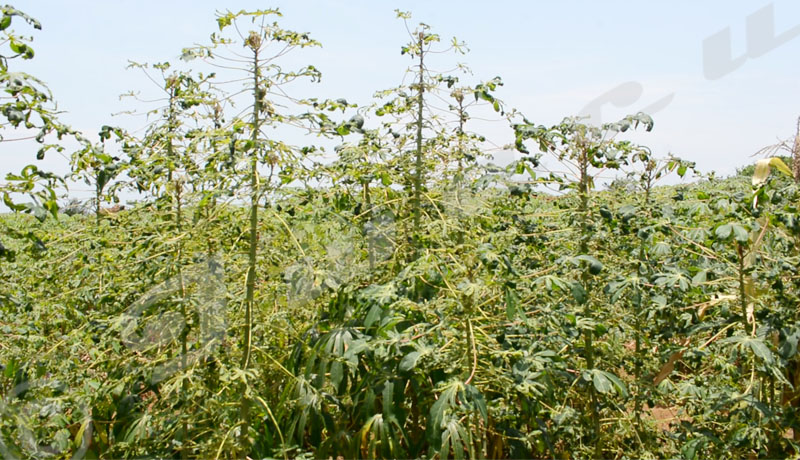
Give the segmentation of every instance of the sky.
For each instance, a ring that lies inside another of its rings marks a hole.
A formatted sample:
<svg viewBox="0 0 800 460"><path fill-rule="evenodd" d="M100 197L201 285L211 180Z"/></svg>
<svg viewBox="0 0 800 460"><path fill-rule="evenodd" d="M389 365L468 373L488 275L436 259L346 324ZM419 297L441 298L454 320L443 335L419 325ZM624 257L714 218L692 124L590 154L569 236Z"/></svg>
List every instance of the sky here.
<svg viewBox="0 0 800 460"><path fill-rule="evenodd" d="M62 121L92 136L105 123L135 131L143 126L140 118L110 114L137 108L130 100L119 100L120 93L152 89L152 84L139 72L126 70L128 61L147 62L177 61L182 48L207 41L216 29L215 11L279 7L284 16L280 21L285 28L308 32L324 46L303 52L299 60L315 65L324 75L316 89L321 97L343 97L360 104L369 104L375 91L399 85L410 61L399 53L408 36L394 9L412 12L411 26L422 21L445 39L454 36L466 43L471 52L456 59L469 65L476 79L503 78L504 85L496 95L535 123L554 124L566 116L589 114L592 121L608 122L647 108L656 122L653 132L635 135L635 141L648 145L658 155L673 154L696 163L701 171L727 175L754 161L753 154L763 147L793 136L800 109L800 2L790 0L762 1L666 1L658 2L602 1L477 1L295 0L291 1L119 0L10 0L13 5L41 21L43 29L36 32L16 21L15 30L34 37L35 60L13 64L47 82L63 112ZM20 170L25 164L35 163L36 146L0 142L0 175ZM511 141L511 132L506 123L488 125L488 137L500 146ZM49 153L44 168L66 174L68 160ZM499 153L498 163L514 159L514 152Z"/></svg>

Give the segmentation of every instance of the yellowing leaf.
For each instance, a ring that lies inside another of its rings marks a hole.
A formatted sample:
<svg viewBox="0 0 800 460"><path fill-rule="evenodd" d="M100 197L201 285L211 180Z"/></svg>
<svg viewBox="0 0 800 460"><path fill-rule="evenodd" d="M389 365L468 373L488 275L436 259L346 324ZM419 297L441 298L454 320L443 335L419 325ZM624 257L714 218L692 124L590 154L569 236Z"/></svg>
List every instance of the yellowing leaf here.
<svg viewBox="0 0 800 460"><path fill-rule="evenodd" d="M752 179L752 185L757 186L765 182L770 172L770 159L759 159L756 163Z"/></svg>
<svg viewBox="0 0 800 460"><path fill-rule="evenodd" d="M774 167L787 176L792 177L793 175L791 171L785 163L778 157L759 159L756 163L754 173L752 179L752 185L757 186L764 183L769 175L771 167Z"/></svg>
<svg viewBox="0 0 800 460"><path fill-rule="evenodd" d="M794 177L790 169L780 158L776 157L772 157L769 162L770 166L774 167L789 177Z"/></svg>

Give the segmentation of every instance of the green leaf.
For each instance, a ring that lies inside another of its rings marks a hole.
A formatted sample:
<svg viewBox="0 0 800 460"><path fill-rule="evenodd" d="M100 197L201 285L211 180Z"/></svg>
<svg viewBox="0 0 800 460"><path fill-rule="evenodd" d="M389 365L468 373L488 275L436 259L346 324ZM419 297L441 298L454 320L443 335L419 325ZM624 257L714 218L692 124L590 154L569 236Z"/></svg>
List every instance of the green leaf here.
<svg viewBox="0 0 800 460"><path fill-rule="evenodd" d="M733 229L732 224L725 224L718 227L715 231L715 235L718 239L723 240L727 240L731 236Z"/></svg>
<svg viewBox="0 0 800 460"><path fill-rule="evenodd" d="M763 360L767 364L774 364L774 358L772 353L767 346L761 339L751 338L746 341L747 346L752 350L755 355Z"/></svg>
<svg viewBox="0 0 800 460"><path fill-rule="evenodd" d="M592 382L596 390L602 394L617 393L624 397L628 395L626 388L623 382L614 374L597 369L591 369L592 378Z"/></svg>
<svg viewBox="0 0 800 460"><path fill-rule="evenodd" d="M330 375L331 381L334 386L338 388L342 381L344 375L343 370L343 366L342 362L338 361L334 361L331 365L330 370Z"/></svg>
<svg viewBox="0 0 800 460"><path fill-rule="evenodd" d="M605 376L605 377L611 381L619 394L624 397L627 397L628 393L625 385L617 376L609 372L601 371Z"/></svg>
<svg viewBox="0 0 800 460"><path fill-rule="evenodd" d="M702 449L707 443L707 438L696 438L686 442L682 448L681 447L681 452L687 460L696 460L698 451Z"/></svg>
<svg viewBox="0 0 800 460"><path fill-rule="evenodd" d="M691 282L692 286L696 287L706 282L708 270L701 270L692 278Z"/></svg>
<svg viewBox="0 0 800 460"><path fill-rule="evenodd" d="M596 261L590 263L589 268L589 273L593 275L597 275L601 272L603 268L603 264L598 261L594 260Z"/></svg>
<svg viewBox="0 0 800 460"><path fill-rule="evenodd" d="M613 386L611 381L601 371L594 369L596 370L592 370L592 381L595 388L599 393L603 394L607 394L613 390Z"/></svg>
<svg viewBox="0 0 800 460"><path fill-rule="evenodd" d="M46 221L47 211L44 207L39 205L29 204L28 206L30 210L36 219L40 222Z"/></svg>
<svg viewBox="0 0 800 460"><path fill-rule="evenodd" d="M597 275L601 272L603 268L603 264L598 260L594 257L589 255L580 255L575 258L588 263L589 267L588 269L589 273L593 275Z"/></svg>
<svg viewBox="0 0 800 460"><path fill-rule="evenodd" d="M108 183L112 177L108 170L104 169L98 173L97 178L97 186L99 190L103 190Z"/></svg>
<svg viewBox="0 0 800 460"><path fill-rule="evenodd" d="M395 417L394 413L393 392L394 388L394 384L391 380L384 383L384 387L382 392L383 410L383 414L384 418L388 419L391 417Z"/></svg>
<svg viewBox="0 0 800 460"><path fill-rule="evenodd" d="M505 292L506 314L509 321L513 321L517 316L519 312L519 298L514 289L507 286L505 288Z"/></svg>
<svg viewBox="0 0 800 460"><path fill-rule="evenodd" d="M763 360L766 364L770 365L774 363L775 361L773 354L766 344L761 338L738 335L735 335L721 340L720 343L727 343L734 344L735 347L743 352L748 348L758 357Z"/></svg>
<svg viewBox="0 0 800 460"><path fill-rule="evenodd" d="M217 18L217 22L220 30L221 31L232 23L234 17L233 14L229 13L226 15L224 15Z"/></svg>
<svg viewBox="0 0 800 460"><path fill-rule="evenodd" d="M786 338L781 346L780 351L781 357L787 360L793 358L797 354L798 348L798 343L800 343L800 327L795 327L792 333L787 333Z"/></svg>
<svg viewBox="0 0 800 460"><path fill-rule="evenodd" d="M382 310L381 306L376 304L371 307L370 310L365 318L364 322L364 326L368 328L373 324L374 324L377 319L379 319Z"/></svg>
<svg viewBox="0 0 800 460"><path fill-rule="evenodd" d="M662 308L666 306L667 302L667 300L665 296L661 295L656 295L651 298L652 303L658 307Z"/></svg>
<svg viewBox="0 0 800 460"><path fill-rule="evenodd" d="M582 305L586 303L588 296L586 291L580 282L576 281L571 284L571 292L573 297L578 305Z"/></svg>
<svg viewBox="0 0 800 460"><path fill-rule="evenodd" d="M745 228L738 224L732 224L732 228L735 240L740 243L746 243L750 240L749 232Z"/></svg>
<svg viewBox="0 0 800 460"><path fill-rule="evenodd" d="M418 361L421 356L421 352L417 351L412 351L405 356L401 361L399 367L400 371L406 372L412 370L416 366Z"/></svg>
<svg viewBox="0 0 800 460"><path fill-rule="evenodd" d="M27 49L27 45L23 43L17 41L12 38L9 44L10 49L15 53L22 54L23 52L24 54Z"/></svg>
<svg viewBox="0 0 800 460"><path fill-rule="evenodd" d="M10 196L7 192L3 192L3 202L6 206L14 211L23 211L29 208L25 204L18 204L13 202Z"/></svg>

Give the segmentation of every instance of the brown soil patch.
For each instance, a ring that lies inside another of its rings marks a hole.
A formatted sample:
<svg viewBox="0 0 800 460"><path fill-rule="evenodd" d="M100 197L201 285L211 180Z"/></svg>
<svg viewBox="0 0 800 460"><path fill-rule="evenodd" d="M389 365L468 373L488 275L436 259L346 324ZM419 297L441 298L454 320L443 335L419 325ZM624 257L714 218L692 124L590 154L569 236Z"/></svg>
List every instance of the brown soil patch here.
<svg viewBox="0 0 800 460"><path fill-rule="evenodd" d="M652 408L646 407L644 408L645 418L654 421L658 430L669 430L673 423L677 424L683 421L691 421L691 417L679 414L679 408L675 407L663 407L657 406Z"/></svg>

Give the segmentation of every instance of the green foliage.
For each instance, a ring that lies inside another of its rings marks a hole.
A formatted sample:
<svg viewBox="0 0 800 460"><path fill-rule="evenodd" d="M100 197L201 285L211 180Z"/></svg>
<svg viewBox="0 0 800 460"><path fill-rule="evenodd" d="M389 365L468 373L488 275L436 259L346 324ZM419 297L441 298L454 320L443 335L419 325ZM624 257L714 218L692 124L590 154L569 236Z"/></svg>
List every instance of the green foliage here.
<svg viewBox="0 0 800 460"><path fill-rule="evenodd" d="M4 96L0 105L0 113L5 120L0 125L0 143L17 139L8 137L7 129L13 128L27 131L34 140L41 145L36 155L39 160L43 159L46 152L52 149L63 150L58 144L47 142L47 136L51 133L55 133L58 139L73 132L66 126L58 122L56 108L52 95L43 82L34 76L12 69L11 62L17 59L29 60L34 58L34 50L31 44L34 38L18 34L12 26L25 24L37 30L41 30L42 26L37 20L10 5L0 6L0 41L4 49L0 49L0 83L4 88Z"/></svg>
<svg viewBox="0 0 800 460"><path fill-rule="evenodd" d="M641 113L598 127L570 117L553 126L536 125L498 100L499 78L463 86L459 77L424 71L440 38L423 24L400 51L415 60L414 83L376 94L376 103L359 108L343 99L285 98L285 85L303 77L316 82L321 75L314 66L285 71L268 44L288 50L318 45L307 35L266 22L281 15L275 10L219 14L211 45L184 50L182 64L132 65L153 75L165 105L150 109L150 123L140 139L108 125L73 155L73 174L96 188L97 218L59 213L52 191L60 179L32 166L9 178L19 192L32 192L40 179L51 183L47 201L24 205L4 199L18 213L0 216L4 232L15 237L0 244L0 318L0 452L5 457L168 458L782 458L798 454L800 370L799 188L777 160L760 161L750 175L659 187L660 178L696 172L693 164L671 156L663 158L623 137L636 128L654 129L652 118ZM519 159L504 167L487 164L491 151L470 121L480 109L510 119ZM286 130L298 128L339 142L332 162L313 157L320 147L293 145ZM229 66L238 58L246 85L239 99L215 72L198 73L183 66ZM129 208L101 220L99 205L127 187L144 195ZM426 96L447 100L448 110L434 111ZM9 18L23 17L5 8L0 30L9 30ZM610 171L616 178L607 189L599 184Z"/></svg>
<svg viewBox="0 0 800 460"><path fill-rule="evenodd" d="M34 76L12 69L11 62L17 59L27 60L34 59L33 38L18 34L12 26L25 24L39 31L43 27L37 20L10 5L0 6L0 77L0 84L3 88L3 95L0 99L0 144L31 139L39 146L36 155L37 160L43 160L49 150L63 151L60 141L66 136L74 136L80 140L80 136L57 120L57 109L52 95L44 83ZM9 173L0 184L0 193L6 206L13 211L29 213L41 221L49 214L56 216L58 208L56 192L61 186L66 185L63 179L32 164L25 167L19 174ZM14 252L2 244L9 237L26 239L36 247L41 247L41 241L35 236L32 228L21 231L10 228L0 222L0 256L13 257ZM32 201L25 203L18 203L20 196L28 197Z"/></svg>

